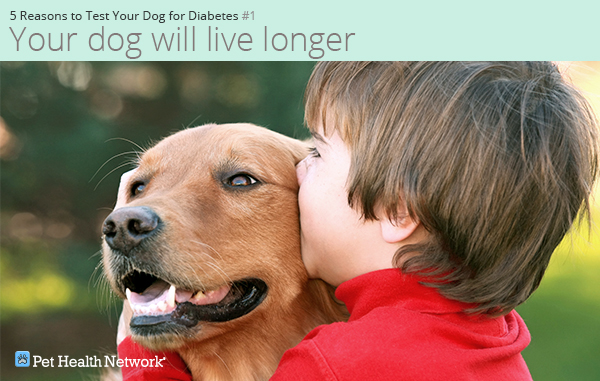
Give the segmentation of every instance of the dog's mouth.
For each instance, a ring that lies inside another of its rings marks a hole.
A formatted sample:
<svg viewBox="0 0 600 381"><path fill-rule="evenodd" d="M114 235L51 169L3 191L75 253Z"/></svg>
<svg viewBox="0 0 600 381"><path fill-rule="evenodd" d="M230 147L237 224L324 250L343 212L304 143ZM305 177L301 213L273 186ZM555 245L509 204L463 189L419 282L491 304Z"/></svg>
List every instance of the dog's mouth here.
<svg viewBox="0 0 600 381"><path fill-rule="evenodd" d="M226 322L244 316L253 310L263 301L267 294L268 288L265 282L256 278L248 278L226 284L211 290L189 290L180 288L151 274L135 270L126 275L122 279L122 283L125 288L127 298L133 311L130 327L135 334L145 336L181 331L182 328L191 328L202 322Z"/></svg>

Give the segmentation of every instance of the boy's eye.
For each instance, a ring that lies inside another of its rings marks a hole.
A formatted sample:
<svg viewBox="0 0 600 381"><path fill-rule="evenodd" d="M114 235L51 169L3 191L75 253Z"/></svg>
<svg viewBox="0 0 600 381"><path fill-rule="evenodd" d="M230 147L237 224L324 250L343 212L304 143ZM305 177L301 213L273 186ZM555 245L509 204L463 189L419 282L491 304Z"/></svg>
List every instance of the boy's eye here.
<svg viewBox="0 0 600 381"><path fill-rule="evenodd" d="M309 153L310 157L320 157L320 153L318 151L316 147L310 147L309 149Z"/></svg>

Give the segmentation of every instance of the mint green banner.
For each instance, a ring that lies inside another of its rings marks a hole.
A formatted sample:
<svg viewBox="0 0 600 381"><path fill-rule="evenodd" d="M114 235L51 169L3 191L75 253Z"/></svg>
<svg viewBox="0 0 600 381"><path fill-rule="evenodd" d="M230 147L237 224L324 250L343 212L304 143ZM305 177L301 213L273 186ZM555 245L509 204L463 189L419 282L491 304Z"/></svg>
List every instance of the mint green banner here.
<svg viewBox="0 0 600 381"><path fill-rule="evenodd" d="M191 1L151 2L145 1L52 2L36 0L6 1L0 5L0 53L3 60L273 60L438 59L509 59L600 60L598 6L589 1L573 1L554 6L549 2L512 0L492 3L477 1L436 1L405 3L394 1L323 1L307 0L295 2L279 1Z"/></svg>

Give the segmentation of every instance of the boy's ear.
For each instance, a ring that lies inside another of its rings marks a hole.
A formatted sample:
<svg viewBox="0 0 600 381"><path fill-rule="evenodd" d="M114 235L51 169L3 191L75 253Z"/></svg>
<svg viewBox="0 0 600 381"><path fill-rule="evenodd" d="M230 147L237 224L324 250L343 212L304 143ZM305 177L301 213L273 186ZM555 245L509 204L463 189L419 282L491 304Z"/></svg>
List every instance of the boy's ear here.
<svg viewBox="0 0 600 381"><path fill-rule="evenodd" d="M409 238L420 224L419 220L413 220L410 216L406 215L407 216L403 217L396 221L392 221L386 217L380 219L382 238L388 243L396 243L401 242Z"/></svg>

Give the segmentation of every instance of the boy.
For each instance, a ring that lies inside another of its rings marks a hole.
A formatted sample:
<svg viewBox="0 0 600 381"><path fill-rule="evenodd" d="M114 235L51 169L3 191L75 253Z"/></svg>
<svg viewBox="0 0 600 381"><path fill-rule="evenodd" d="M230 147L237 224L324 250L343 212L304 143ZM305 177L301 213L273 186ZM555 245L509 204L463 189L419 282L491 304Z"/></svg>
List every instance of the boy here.
<svg viewBox="0 0 600 381"><path fill-rule="evenodd" d="M528 380L532 379L520 353L531 340L525 324L514 310L537 288L553 251L572 224L578 212L589 213L589 195L598 171L598 134L593 115L584 99L566 83L552 64L539 62L491 63L429 62L389 63L377 62L317 63L306 91L306 120L315 142L313 153L298 166L302 253L309 274L338 287L335 295L347 305L351 315L349 321L316 328L299 345L286 352L272 380Z"/></svg>

